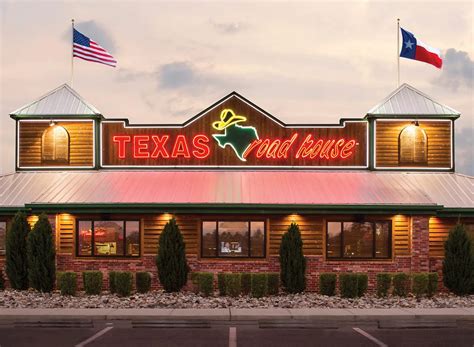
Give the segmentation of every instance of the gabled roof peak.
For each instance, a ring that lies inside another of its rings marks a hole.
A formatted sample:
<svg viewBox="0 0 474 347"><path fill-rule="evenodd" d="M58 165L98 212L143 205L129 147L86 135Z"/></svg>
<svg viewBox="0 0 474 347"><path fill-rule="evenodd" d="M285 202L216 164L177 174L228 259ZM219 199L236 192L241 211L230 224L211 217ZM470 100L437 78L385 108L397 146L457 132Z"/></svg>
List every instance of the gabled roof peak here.
<svg viewBox="0 0 474 347"><path fill-rule="evenodd" d="M77 115L84 116L100 115L101 113L93 106L86 101L74 90L68 84L64 83L36 100L14 111L9 115L14 116L73 116Z"/></svg>
<svg viewBox="0 0 474 347"><path fill-rule="evenodd" d="M461 114L452 108L438 102L422 92L406 83L405 82L381 102L368 111L367 116L402 116L406 115L425 116L458 116Z"/></svg>

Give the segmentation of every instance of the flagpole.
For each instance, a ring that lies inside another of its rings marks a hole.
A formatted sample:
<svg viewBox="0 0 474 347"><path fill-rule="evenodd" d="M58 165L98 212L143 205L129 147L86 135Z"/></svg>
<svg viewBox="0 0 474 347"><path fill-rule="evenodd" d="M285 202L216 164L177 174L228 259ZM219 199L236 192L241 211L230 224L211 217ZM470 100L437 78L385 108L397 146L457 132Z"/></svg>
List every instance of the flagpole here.
<svg viewBox="0 0 474 347"><path fill-rule="evenodd" d="M397 87L401 86L400 85L400 55L399 51L400 47L400 20L401 19L397 18L397 76L398 74Z"/></svg>
<svg viewBox="0 0 474 347"><path fill-rule="evenodd" d="M72 33L71 50L71 81L70 79L71 88L73 88L73 81L74 63L74 47L73 49L74 43L74 19L71 20L72 24Z"/></svg>

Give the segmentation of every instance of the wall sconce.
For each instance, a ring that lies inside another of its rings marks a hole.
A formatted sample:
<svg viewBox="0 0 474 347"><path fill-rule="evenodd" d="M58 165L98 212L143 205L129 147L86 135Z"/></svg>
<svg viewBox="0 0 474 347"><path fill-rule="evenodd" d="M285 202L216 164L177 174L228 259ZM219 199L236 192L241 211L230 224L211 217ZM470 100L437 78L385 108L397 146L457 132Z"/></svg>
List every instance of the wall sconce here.
<svg viewBox="0 0 474 347"><path fill-rule="evenodd" d="M51 127L55 125L57 125L55 124L57 123L52 120L50 120L49 125Z"/></svg>

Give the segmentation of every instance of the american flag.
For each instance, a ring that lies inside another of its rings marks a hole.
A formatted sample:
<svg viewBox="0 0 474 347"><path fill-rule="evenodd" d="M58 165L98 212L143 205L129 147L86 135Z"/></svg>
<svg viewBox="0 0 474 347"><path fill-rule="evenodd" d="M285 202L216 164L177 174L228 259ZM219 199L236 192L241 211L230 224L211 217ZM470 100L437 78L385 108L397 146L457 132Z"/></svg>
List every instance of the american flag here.
<svg viewBox="0 0 474 347"><path fill-rule="evenodd" d="M117 62L105 49L92 40L75 29L74 28L73 37L73 56L89 61L100 63L114 67L116 66Z"/></svg>

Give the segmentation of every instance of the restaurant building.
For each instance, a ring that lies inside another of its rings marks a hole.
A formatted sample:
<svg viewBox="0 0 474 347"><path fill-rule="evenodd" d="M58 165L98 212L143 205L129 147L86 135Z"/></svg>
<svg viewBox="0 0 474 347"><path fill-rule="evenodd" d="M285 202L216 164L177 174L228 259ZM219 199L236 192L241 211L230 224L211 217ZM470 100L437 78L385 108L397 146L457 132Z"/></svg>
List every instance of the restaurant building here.
<svg viewBox="0 0 474 347"><path fill-rule="evenodd" d="M102 270L107 283L107 272L114 270L149 271L154 274L153 286L158 287L155 260L160 232L171 217L175 217L185 240L187 257L192 271L233 272L279 271L278 255L281 238L292 222L299 223L306 257L308 290L316 290L320 272L367 272L373 288L376 272L411 272L440 271L443 257L443 244L451 227L458 222L465 223L472 234L474 223L474 178L455 172L454 126L459 113L405 83L361 118L341 119L338 124L286 124L234 91L182 124L130 124L128 120L107 118L65 84L10 114L16 125L16 173L0 176L0 252L4 254L7 223L18 210L26 211L32 226L42 212L47 213L54 228L57 271ZM4 255L0 255L0 265L4 265Z"/></svg>

